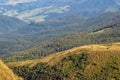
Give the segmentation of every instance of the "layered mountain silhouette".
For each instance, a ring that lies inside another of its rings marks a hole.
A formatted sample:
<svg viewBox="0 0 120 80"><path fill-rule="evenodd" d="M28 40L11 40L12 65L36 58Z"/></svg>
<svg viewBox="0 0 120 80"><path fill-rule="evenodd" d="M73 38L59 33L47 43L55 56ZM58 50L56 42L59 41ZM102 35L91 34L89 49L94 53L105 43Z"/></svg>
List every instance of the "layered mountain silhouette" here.
<svg viewBox="0 0 120 80"><path fill-rule="evenodd" d="M1 12L0 13L4 15L16 17L23 20L27 22L35 21L36 22L40 22L55 18L62 16L64 16L74 14L79 14L81 16L88 17L92 17L96 15L105 13L106 12L116 12L120 10L120 1L118 0L55 0L57 1L49 0L26 0L22 1L22 0L21 1L17 0L2 0L0 3L1 4L0 7Z"/></svg>

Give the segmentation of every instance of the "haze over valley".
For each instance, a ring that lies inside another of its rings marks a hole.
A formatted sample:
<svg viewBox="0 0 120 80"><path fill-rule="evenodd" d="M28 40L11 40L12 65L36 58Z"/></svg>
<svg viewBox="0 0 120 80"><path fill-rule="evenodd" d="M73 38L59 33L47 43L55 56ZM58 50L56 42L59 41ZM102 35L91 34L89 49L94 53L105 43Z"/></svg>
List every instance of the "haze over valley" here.
<svg viewBox="0 0 120 80"><path fill-rule="evenodd" d="M0 66L0 80L120 80L120 22L120 0L55 0L57 1L51 0L0 0Z"/></svg>

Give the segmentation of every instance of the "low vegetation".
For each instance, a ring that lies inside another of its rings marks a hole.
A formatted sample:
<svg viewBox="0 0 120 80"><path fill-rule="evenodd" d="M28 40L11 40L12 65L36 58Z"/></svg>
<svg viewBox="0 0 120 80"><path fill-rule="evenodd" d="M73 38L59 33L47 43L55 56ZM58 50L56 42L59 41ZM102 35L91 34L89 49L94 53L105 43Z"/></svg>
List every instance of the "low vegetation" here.
<svg viewBox="0 0 120 80"><path fill-rule="evenodd" d="M41 59L25 61L25 64L24 61L20 62L16 62L8 63L7 64L16 74L22 77L26 80L63 80L113 80L119 80L120 78L120 58L120 43L109 43L111 44L97 45L91 45L78 47L68 50L50 55L46 57Z"/></svg>

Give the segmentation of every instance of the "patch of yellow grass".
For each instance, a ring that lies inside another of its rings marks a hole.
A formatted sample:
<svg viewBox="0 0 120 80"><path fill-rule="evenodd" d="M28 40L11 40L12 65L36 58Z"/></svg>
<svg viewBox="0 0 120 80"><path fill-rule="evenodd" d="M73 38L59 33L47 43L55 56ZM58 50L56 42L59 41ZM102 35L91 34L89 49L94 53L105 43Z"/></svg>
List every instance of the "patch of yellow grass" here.
<svg viewBox="0 0 120 80"><path fill-rule="evenodd" d="M11 69L9 69L0 59L0 80L23 80L23 79L17 76L13 73Z"/></svg>

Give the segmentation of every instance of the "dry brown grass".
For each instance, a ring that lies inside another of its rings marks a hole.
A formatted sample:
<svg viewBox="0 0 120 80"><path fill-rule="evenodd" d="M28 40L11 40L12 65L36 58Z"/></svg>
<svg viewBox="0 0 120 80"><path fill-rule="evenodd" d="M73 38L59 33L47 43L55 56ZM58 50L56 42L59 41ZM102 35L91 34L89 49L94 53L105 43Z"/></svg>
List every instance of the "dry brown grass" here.
<svg viewBox="0 0 120 80"><path fill-rule="evenodd" d="M17 76L13 73L11 69L9 69L0 59L0 80L23 80L23 79Z"/></svg>

